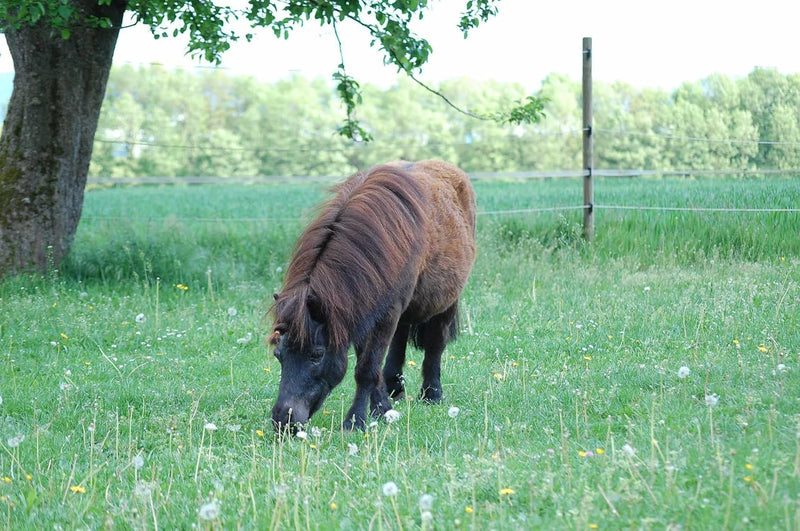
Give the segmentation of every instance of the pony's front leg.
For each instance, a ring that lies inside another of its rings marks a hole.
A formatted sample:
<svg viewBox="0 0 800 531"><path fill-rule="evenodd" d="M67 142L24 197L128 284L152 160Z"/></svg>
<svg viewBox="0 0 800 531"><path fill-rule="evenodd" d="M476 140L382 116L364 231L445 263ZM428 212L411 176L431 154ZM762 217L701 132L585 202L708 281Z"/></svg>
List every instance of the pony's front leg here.
<svg viewBox="0 0 800 531"><path fill-rule="evenodd" d="M370 336L355 347L357 360L354 373L356 385L355 398L343 422L343 428L347 430L358 429L364 429L368 419L367 406L371 404L370 413L377 418L393 408L382 375L381 368L385 354L397 323L397 317L388 321L388 325L378 325Z"/></svg>

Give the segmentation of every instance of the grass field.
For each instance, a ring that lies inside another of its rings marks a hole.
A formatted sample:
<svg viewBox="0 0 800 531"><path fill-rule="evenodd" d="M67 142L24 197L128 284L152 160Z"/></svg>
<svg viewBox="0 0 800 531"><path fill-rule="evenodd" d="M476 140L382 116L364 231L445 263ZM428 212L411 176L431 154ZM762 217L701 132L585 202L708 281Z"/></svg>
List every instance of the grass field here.
<svg viewBox="0 0 800 531"><path fill-rule="evenodd" d="M57 271L0 280L0 520L10 529L184 529L192 527L222 529L799 529L800 518L800 213L628 211L600 207L610 205L796 208L800 201L797 179L656 179L597 181L596 242L587 245L580 237L580 210L500 215L503 210L575 205L581 200L580 181L477 182L479 258L462 299L462 335L444 354L444 403L430 406L412 399L396 404L402 419L349 434L338 429L353 393L352 370L308 426L306 439L276 440L268 414L276 394L281 369L262 342L270 325L264 313L281 281L292 244L325 192L323 187L289 183L259 186L146 187L89 191L72 255ZM406 372L410 391L420 386L421 353L411 350Z"/></svg>

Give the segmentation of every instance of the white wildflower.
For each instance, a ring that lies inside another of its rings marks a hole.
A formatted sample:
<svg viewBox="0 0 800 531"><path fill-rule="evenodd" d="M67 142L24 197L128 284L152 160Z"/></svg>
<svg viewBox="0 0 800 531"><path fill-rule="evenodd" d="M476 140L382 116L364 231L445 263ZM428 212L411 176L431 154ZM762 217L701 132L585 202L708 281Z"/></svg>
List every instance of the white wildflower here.
<svg viewBox="0 0 800 531"><path fill-rule="evenodd" d="M390 424L400 419L401 415L399 411L393 409L389 409L384 415L384 420L385 418L386 422Z"/></svg>
<svg viewBox="0 0 800 531"><path fill-rule="evenodd" d="M206 503L201 506L198 515L201 520L208 521L214 520L218 518L220 514L220 508L216 500L211 501Z"/></svg>
<svg viewBox="0 0 800 531"><path fill-rule="evenodd" d="M627 444L624 444L621 451L629 457L633 457L635 455L635 451L632 446L626 443Z"/></svg>
<svg viewBox="0 0 800 531"><path fill-rule="evenodd" d="M252 333L248 332L244 337L239 338L236 340L237 344L244 345L250 343L252 339Z"/></svg>
<svg viewBox="0 0 800 531"><path fill-rule="evenodd" d="M142 324L146 322L146 318L144 314L142 313L140 313L135 316L135 322L139 324Z"/></svg>
<svg viewBox="0 0 800 531"><path fill-rule="evenodd" d="M423 511L421 514L421 522L424 524L429 524L433 521L433 516L431 512L429 511Z"/></svg>
<svg viewBox="0 0 800 531"><path fill-rule="evenodd" d="M787 367L785 364L781 363L777 365L777 369L778 373L781 373L786 372L787 368ZM0 398L0 400L0 405L2 402Z"/></svg>
<svg viewBox="0 0 800 531"><path fill-rule="evenodd" d="M135 485L133 491L134 495L140 498L149 498L152 493L152 486L150 482L142 481L138 481Z"/></svg>
<svg viewBox="0 0 800 531"><path fill-rule="evenodd" d="M453 406L449 408L447 413L450 418L456 418L459 414L461 409L456 406Z"/></svg>
<svg viewBox="0 0 800 531"><path fill-rule="evenodd" d="M691 371L688 366L681 366L679 369L677 374L680 379L684 379L690 375Z"/></svg>
<svg viewBox="0 0 800 531"><path fill-rule="evenodd" d="M649 292L651 289L651 287L649 286L645 286L644 289L645 292Z"/></svg>
<svg viewBox="0 0 800 531"><path fill-rule="evenodd" d="M358 448L357 444L353 443L348 443L348 455L352 456L356 456L358 453Z"/></svg>
<svg viewBox="0 0 800 531"><path fill-rule="evenodd" d="M716 406L718 403L719 398L717 394L713 393L714 394L706 395L705 398L705 403L707 406L712 407Z"/></svg>
<svg viewBox="0 0 800 531"><path fill-rule="evenodd" d="M141 455L137 455L133 457L132 461L132 465L134 469L139 470L143 468L144 464L144 459Z"/></svg>
<svg viewBox="0 0 800 531"><path fill-rule="evenodd" d="M216 425L215 424L211 422L207 422L204 426L204 429L211 432L215 431L218 429Z"/></svg>
<svg viewBox="0 0 800 531"><path fill-rule="evenodd" d="M227 310L227 312L230 317L234 317L238 314L238 310L234 307L229 307Z"/></svg>
<svg viewBox="0 0 800 531"><path fill-rule="evenodd" d="M383 495L389 497L398 495L399 490L398 486L394 482L390 481L382 485L382 491Z"/></svg>
<svg viewBox="0 0 800 531"><path fill-rule="evenodd" d="M419 507L421 511L431 511L433 507L434 497L429 494L423 494L419 500Z"/></svg>

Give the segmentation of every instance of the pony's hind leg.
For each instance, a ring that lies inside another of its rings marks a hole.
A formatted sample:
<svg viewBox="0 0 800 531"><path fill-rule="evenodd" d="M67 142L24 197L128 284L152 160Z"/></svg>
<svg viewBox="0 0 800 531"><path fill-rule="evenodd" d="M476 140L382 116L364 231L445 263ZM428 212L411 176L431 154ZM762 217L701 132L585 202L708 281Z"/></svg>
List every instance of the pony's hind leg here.
<svg viewBox="0 0 800 531"><path fill-rule="evenodd" d="M414 341L417 346L424 349L425 354L422 369L422 386L420 396L422 400L437 403L442 400L441 371L441 358L445 347L456 335L458 327L458 304L456 303L444 312L435 316L428 321L416 327Z"/></svg>
<svg viewBox="0 0 800 531"><path fill-rule="evenodd" d="M399 324L391 342L383 371L383 377L389 396L397 401L404 396L404 385L403 368L406 357L406 346L408 339L409 325Z"/></svg>

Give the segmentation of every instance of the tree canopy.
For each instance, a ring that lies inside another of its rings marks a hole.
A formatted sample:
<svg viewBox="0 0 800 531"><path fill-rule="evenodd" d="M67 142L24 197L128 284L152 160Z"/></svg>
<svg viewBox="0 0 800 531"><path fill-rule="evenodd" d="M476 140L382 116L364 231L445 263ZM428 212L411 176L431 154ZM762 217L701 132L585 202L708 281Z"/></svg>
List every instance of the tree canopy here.
<svg viewBox="0 0 800 531"><path fill-rule="evenodd" d="M136 22L147 25L157 38L180 34L188 35L190 53L216 63L234 40L252 38L252 33L237 34L232 28L232 21L246 21L251 28L271 28L277 37L288 38L297 27L311 22L334 27L346 21L363 27L371 37L372 46L382 51L384 60L424 86L415 76L431 54L431 45L412 31L411 22L422 17L429 7L428 0L246 0L224 4L206 0L0 0L0 31L5 33L14 64L15 81L0 141L0 274L59 262L68 251L78 225L96 129L117 38L126 13ZM336 127L342 135L352 140L368 140L371 136L355 117L355 109L362 96L360 84L347 73L343 56L334 74L337 92L345 107L345 120ZM465 35L495 14L499 0L466 0L460 19L456 22ZM541 117L542 100L530 95L509 111L491 113L480 118L516 122L535 121ZM231 139L223 135L217 141L227 142Z"/></svg>
<svg viewBox="0 0 800 531"><path fill-rule="evenodd" d="M171 71L159 66L140 67L123 66L112 70L92 161L92 176L179 176L340 175L390 159L444 158L471 172L573 170L581 168L581 83L557 74L544 79L539 94L547 99L547 119L537 124L512 125L472 119L448 106L411 81L401 80L388 90L365 84L359 114L362 125L376 140L368 145L355 144L331 133L341 115L341 103L328 82L297 77L267 84L251 78L230 76L218 71ZM800 168L800 76L787 76L758 68L745 78L735 80L716 74L669 91L636 88L624 83L594 83L595 167L601 169L627 169L672 171L782 169ZM525 88L514 83L478 82L465 78L443 82L435 88L449 95L458 106L479 109L501 108L525 96ZM781 112L763 112L770 107Z"/></svg>

